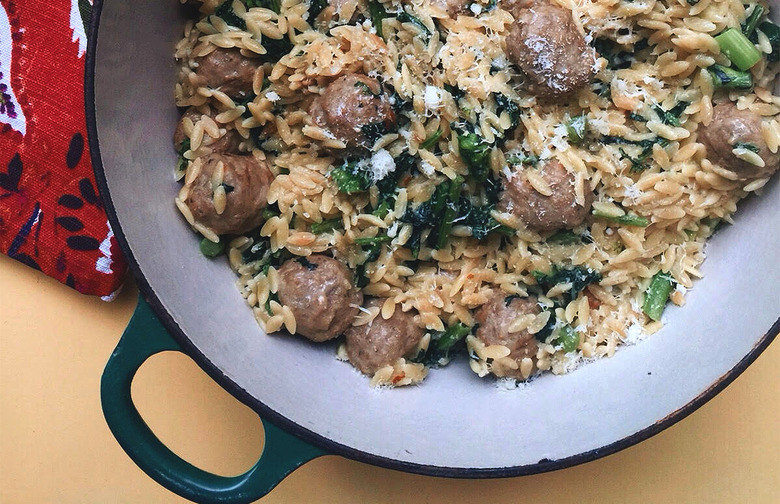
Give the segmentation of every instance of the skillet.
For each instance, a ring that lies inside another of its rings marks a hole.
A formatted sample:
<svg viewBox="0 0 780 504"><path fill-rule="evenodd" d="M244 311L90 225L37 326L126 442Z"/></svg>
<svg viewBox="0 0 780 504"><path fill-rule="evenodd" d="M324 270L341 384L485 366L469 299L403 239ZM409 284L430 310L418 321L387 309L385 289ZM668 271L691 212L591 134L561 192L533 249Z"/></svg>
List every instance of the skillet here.
<svg viewBox="0 0 780 504"><path fill-rule="evenodd" d="M745 200L735 216L736 225L720 230L708 246L703 279L695 284L684 309L666 308L666 328L636 346L622 347L613 358L600 360L563 377L545 376L511 392L473 374L462 361L430 374L422 386L389 391L371 389L363 375L335 359L333 345L315 346L300 338L263 334L234 285L234 276L225 262L206 259L198 250L196 236L186 225L171 201L179 188L171 175L177 159L170 138L179 115L174 105L172 91L176 73L172 53L184 22L177 2L95 0L86 76L89 139L96 175L114 231L130 263L144 298L104 373L102 395L104 411L112 431L129 455L157 481L186 497L203 502L248 502L261 496L299 463L327 452L386 467L423 474L454 477L503 477L545 472L592 460L635 444L685 417L733 381L769 344L780 329L777 256L780 245L779 203L777 177L764 188L764 197ZM155 439L131 403L129 389L133 373L151 353L172 349L184 351L222 386L266 419L266 446L260 462L246 474L232 479L209 475L182 461Z"/></svg>

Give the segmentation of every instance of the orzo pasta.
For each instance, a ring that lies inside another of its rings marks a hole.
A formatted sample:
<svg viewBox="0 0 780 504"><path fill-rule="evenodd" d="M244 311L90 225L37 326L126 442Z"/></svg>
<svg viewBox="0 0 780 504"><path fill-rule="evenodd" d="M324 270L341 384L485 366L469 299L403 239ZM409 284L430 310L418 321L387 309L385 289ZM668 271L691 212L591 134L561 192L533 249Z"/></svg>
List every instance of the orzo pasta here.
<svg viewBox="0 0 780 504"><path fill-rule="evenodd" d="M739 200L764 186L780 165L780 98L772 93L780 54L780 28L769 20L767 4L734 0L237 0L188 2L186 8L199 11L175 49L180 71L175 91L176 104L185 110L174 137L180 160L176 172L183 184L175 203L202 238L201 248L209 257L225 253L238 278L237 285L266 333L286 330L317 342L337 340L338 356L371 377L371 385L419 384L431 368L446 366L458 352L476 374L526 380L544 371L562 375L584 361L612 355L620 344L633 344L660 328L666 302L682 305L704 259L705 240L735 213Z"/></svg>

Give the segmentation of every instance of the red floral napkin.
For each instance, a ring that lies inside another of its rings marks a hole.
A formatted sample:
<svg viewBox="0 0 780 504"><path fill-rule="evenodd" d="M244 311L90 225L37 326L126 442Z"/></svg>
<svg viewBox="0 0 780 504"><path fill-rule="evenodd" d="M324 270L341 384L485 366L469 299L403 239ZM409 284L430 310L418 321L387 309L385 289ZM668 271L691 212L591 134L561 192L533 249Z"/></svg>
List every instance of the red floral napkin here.
<svg viewBox="0 0 780 504"><path fill-rule="evenodd" d="M115 239L96 188L86 137L83 80L88 27L92 0L0 0L0 251L84 293L97 295L110 299L122 283L127 267Z"/></svg>

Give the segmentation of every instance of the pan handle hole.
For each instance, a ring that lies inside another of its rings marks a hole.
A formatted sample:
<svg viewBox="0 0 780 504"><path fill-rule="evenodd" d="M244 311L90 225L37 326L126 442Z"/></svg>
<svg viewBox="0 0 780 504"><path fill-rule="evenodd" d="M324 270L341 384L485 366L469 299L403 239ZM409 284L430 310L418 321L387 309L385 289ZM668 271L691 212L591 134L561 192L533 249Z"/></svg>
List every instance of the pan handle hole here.
<svg viewBox="0 0 780 504"><path fill-rule="evenodd" d="M133 401L144 420L159 439L175 453L197 467L221 476L234 476L249 470L262 454L264 439L263 425L258 415L224 390L186 356L177 352L164 352L150 357L139 370L132 383L131 392Z"/></svg>

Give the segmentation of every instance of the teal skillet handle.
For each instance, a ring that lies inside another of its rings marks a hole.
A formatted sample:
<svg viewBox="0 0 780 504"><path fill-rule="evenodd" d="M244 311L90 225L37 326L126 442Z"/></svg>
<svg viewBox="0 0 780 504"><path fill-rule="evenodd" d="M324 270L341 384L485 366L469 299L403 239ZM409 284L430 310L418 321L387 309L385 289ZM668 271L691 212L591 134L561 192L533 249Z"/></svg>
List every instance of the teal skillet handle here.
<svg viewBox="0 0 780 504"><path fill-rule="evenodd" d="M327 453L285 432L264 419L265 443L263 451L257 463L245 473L234 477L219 476L202 470L183 460L164 445L154 434L141 417L131 399L131 383L138 369L152 355L165 351L183 351L161 324L143 298L139 296L139 302L128 326L106 365L101 382L101 399L104 416L111 431L123 449L143 471L157 482L180 496L199 503L249 503L269 493L287 475L307 461Z"/></svg>

